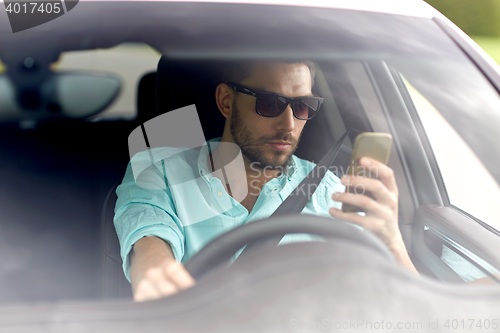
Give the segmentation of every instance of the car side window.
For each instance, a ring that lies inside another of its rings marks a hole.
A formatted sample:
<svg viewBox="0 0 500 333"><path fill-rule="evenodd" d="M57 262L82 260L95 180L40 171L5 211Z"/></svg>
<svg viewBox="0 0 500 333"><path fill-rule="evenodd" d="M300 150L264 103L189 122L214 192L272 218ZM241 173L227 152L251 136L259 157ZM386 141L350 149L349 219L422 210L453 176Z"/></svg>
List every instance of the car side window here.
<svg viewBox="0 0 500 333"><path fill-rule="evenodd" d="M487 274L486 274L480 269L474 265L458 253L446 245L442 245L441 261L442 260L456 273L457 273L464 282L469 282L485 278L487 278Z"/></svg>
<svg viewBox="0 0 500 333"><path fill-rule="evenodd" d="M471 215L496 229L500 231L500 220L498 216L498 204L500 200L500 187L473 150L441 114L439 110L433 105L408 82L407 87L426 133L436 159L446 190L450 204Z"/></svg>

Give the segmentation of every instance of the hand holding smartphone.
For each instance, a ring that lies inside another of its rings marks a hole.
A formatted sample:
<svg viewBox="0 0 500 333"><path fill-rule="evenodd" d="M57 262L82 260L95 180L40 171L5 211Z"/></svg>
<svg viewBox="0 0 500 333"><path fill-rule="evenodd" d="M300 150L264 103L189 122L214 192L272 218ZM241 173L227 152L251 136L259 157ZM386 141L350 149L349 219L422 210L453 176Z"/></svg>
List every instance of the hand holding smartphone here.
<svg viewBox="0 0 500 333"><path fill-rule="evenodd" d="M353 150L349 167L348 174L356 176L363 176L373 178L377 178L378 173L377 170L367 169L359 165L359 159L362 157L369 157L381 162L387 164L392 144L392 137L389 133L365 132L358 135L355 140ZM345 212L363 212L362 208L348 204L343 204L341 209ZM346 189L349 193L361 194L365 194L373 198L371 194L363 189L355 188L347 186Z"/></svg>

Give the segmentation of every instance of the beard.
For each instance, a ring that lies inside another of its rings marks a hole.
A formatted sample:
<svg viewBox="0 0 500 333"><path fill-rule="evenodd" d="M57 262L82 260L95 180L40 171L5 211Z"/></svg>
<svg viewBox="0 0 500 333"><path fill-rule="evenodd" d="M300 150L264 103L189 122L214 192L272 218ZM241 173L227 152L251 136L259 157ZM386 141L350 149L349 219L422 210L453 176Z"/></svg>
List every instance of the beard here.
<svg viewBox="0 0 500 333"><path fill-rule="evenodd" d="M279 132L274 135L257 138L252 137L252 133L240 117L240 111L233 101L232 109L233 109L230 125L231 133L234 141L240 148L243 156L254 166L260 169L281 170L283 171L289 163L297 147L300 138L294 138L291 133ZM287 141L291 143L291 148L287 152L274 150L266 154L265 143L273 141Z"/></svg>

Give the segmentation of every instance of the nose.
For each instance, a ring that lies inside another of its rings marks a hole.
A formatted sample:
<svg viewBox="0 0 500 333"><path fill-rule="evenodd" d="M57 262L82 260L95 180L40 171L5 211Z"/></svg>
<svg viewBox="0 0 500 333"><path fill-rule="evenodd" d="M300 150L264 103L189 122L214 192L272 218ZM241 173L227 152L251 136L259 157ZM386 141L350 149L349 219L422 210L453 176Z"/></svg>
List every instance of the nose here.
<svg viewBox="0 0 500 333"><path fill-rule="evenodd" d="M293 111L290 104L288 104L285 110L281 115L277 117L277 130L282 131L288 132L292 132L294 130L295 124L296 119L293 114Z"/></svg>

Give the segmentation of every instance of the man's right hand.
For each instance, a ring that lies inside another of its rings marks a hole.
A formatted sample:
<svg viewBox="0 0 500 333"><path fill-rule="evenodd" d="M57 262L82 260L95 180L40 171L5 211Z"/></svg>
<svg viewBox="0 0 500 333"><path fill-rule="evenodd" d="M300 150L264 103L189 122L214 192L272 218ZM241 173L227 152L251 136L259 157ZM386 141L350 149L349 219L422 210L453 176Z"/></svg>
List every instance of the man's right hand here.
<svg viewBox="0 0 500 333"><path fill-rule="evenodd" d="M194 280L181 263L177 262L174 257L170 245L161 239L154 237L144 237L135 243L131 255L131 263L130 276L132 285L132 289L135 301L143 301L156 299L174 294L181 290L189 288L195 284Z"/></svg>

